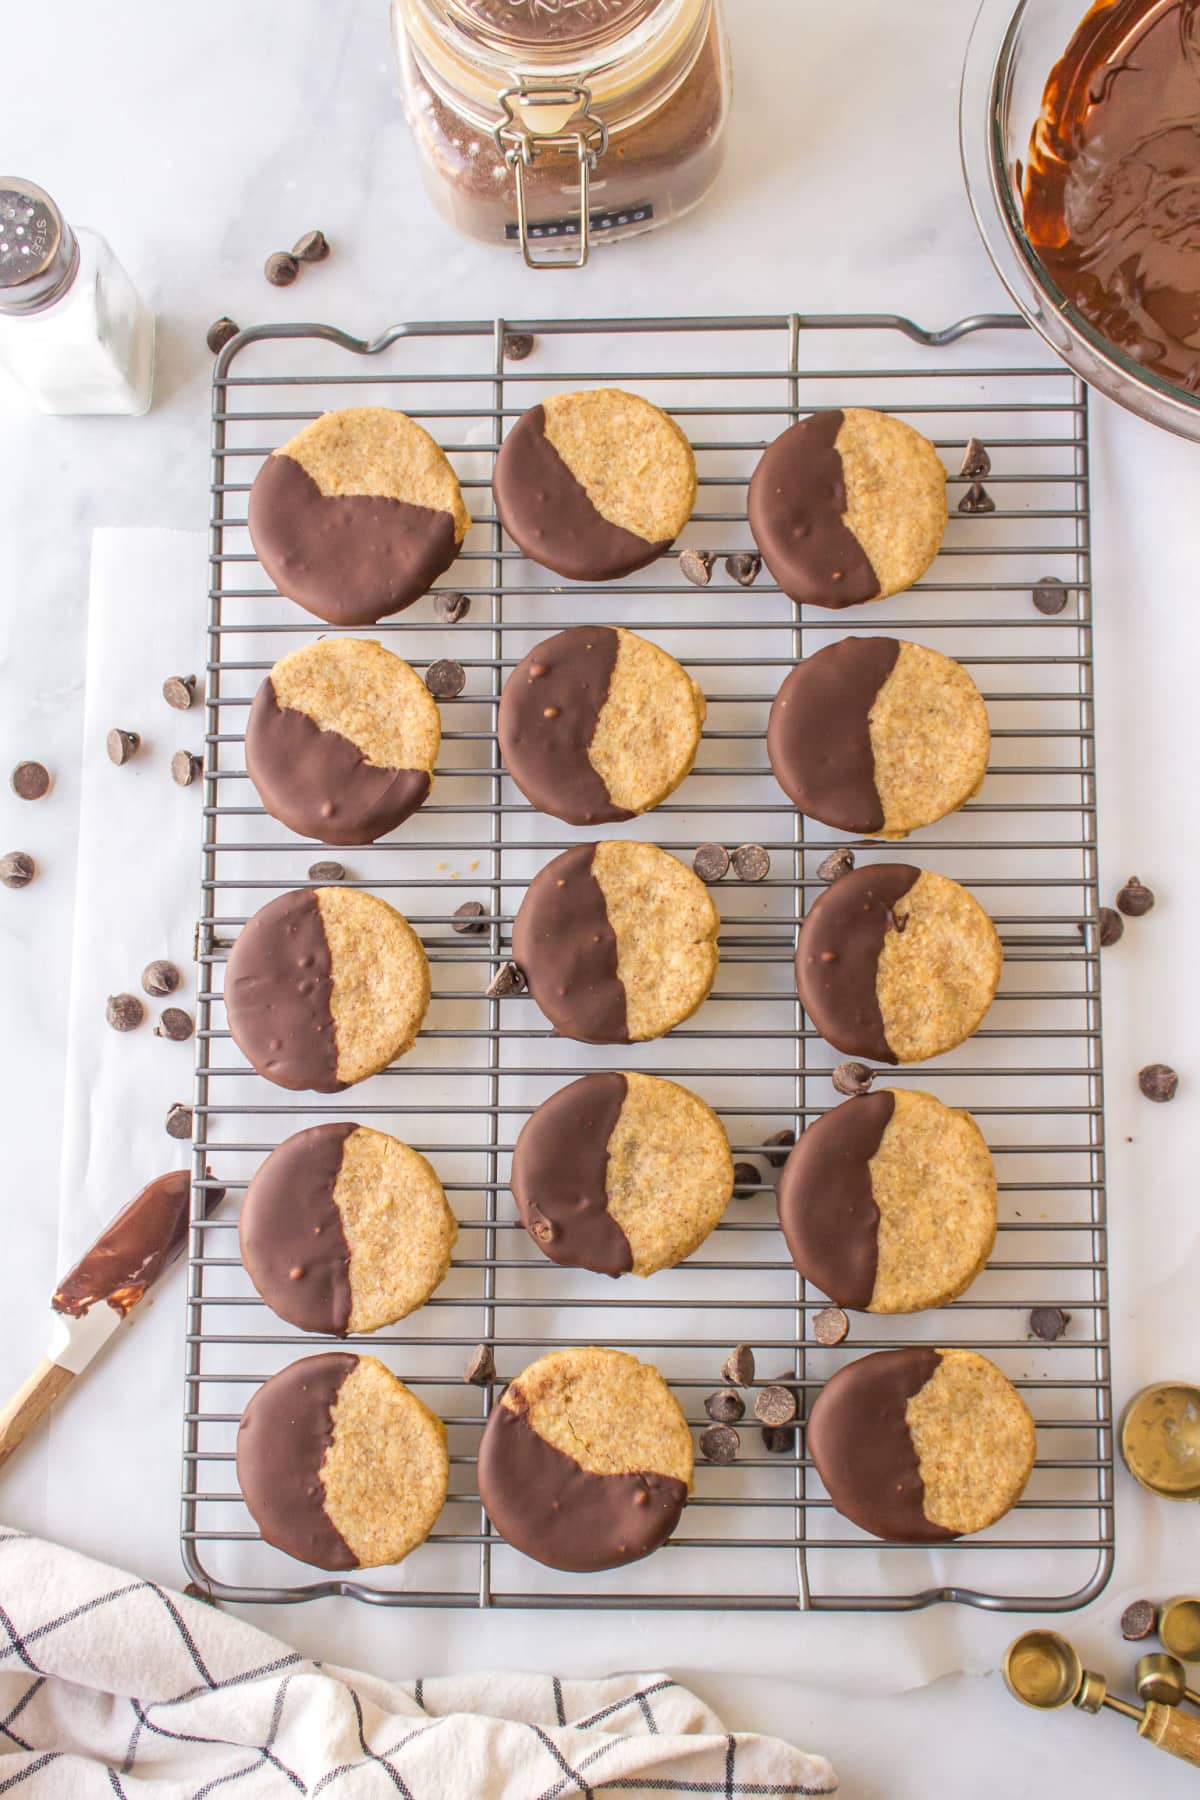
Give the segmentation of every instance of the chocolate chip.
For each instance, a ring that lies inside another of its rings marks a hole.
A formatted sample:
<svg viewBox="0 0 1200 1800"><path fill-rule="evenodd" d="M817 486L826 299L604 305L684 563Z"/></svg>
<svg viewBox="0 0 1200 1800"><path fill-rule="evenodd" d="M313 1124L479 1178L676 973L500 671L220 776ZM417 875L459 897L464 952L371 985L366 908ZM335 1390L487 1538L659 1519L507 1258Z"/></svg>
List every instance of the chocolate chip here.
<svg viewBox="0 0 1200 1800"><path fill-rule="evenodd" d="M441 622L455 624L468 616L471 606L471 598L464 593L450 590L440 590L434 594L434 607L435 617Z"/></svg>
<svg viewBox="0 0 1200 1800"><path fill-rule="evenodd" d="M1145 1098L1157 1103L1165 1103L1173 1100L1177 1093L1179 1084L1179 1077L1175 1070L1166 1064L1157 1063L1144 1066L1138 1074L1138 1087Z"/></svg>
<svg viewBox="0 0 1200 1800"><path fill-rule="evenodd" d="M503 354L506 361L523 361L533 352L535 341L533 334L520 332L505 332L503 338Z"/></svg>
<svg viewBox="0 0 1200 1800"><path fill-rule="evenodd" d="M173 1139L183 1141L192 1138L193 1122L192 1109L185 1104L176 1102L171 1105L166 1116L165 1127L167 1134Z"/></svg>
<svg viewBox="0 0 1200 1800"><path fill-rule="evenodd" d="M476 1346L463 1372L463 1380L469 1384L485 1387L495 1381L496 1369L492 1350L489 1345L482 1343Z"/></svg>
<svg viewBox="0 0 1200 1800"><path fill-rule="evenodd" d="M142 974L141 981L144 992L154 997L164 997L176 991L181 983L181 974L176 966L165 960L155 960L148 964Z"/></svg>
<svg viewBox="0 0 1200 1800"><path fill-rule="evenodd" d="M489 998L503 998L524 993L527 989L527 980L522 970L512 960L502 964L487 987L486 993Z"/></svg>
<svg viewBox="0 0 1200 1800"><path fill-rule="evenodd" d="M840 1307L830 1306L822 1309L815 1314L812 1323L813 1337L819 1345L831 1347L841 1343L849 1333L849 1320L847 1314Z"/></svg>
<svg viewBox="0 0 1200 1800"><path fill-rule="evenodd" d="M730 859L734 873L739 880L751 882L761 881L768 875L770 868L770 857L763 845L753 844L745 844L735 849Z"/></svg>
<svg viewBox="0 0 1200 1800"><path fill-rule="evenodd" d="M1057 1306L1042 1306L1032 1309L1029 1319L1029 1327L1032 1334L1045 1342L1055 1342L1062 1336L1070 1319L1070 1315Z"/></svg>
<svg viewBox="0 0 1200 1800"><path fill-rule="evenodd" d="M466 684L466 674L461 664L451 659L442 659L432 663L426 671L425 683L429 691L436 699L449 699L462 694Z"/></svg>
<svg viewBox="0 0 1200 1800"><path fill-rule="evenodd" d="M832 1077L832 1084L836 1092L846 1096L858 1096L868 1092L874 1079L875 1070L858 1061L850 1060L840 1063L835 1067Z"/></svg>
<svg viewBox="0 0 1200 1800"><path fill-rule="evenodd" d="M190 709L194 701L197 678L194 674L185 676L170 676L162 683L162 695L167 704L175 710L185 711Z"/></svg>
<svg viewBox="0 0 1200 1800"><path fill-rule="evenodd" d="M347 872L344 865L334 860L321 860L310 865L307 874L310 881L325 883L339 882L345 879Z"/></svg>
<svg viewBox="0 0 1200 1800"><path fill-rule="evenodd" d="M460 935L477 935L486 934L488 927L486 920L486 910L483 904L477 901L466 901L456 909L451 920L451 928Z"/></svg>
<svg viewBox="0 0 1200 1800"><path fill-rule="evenodd" d="M113 764L119 766L127 762L139 749L141 741L140 735L135 732L114 728L108 732L106 740L107 755Z"/></svg>
<svg viewBox="0 0 1200 1800"><path fill-rule="evenodd" d="M1064 583L1054 575L1037 579L1032 590L1032 600L1035 607L1042 615L1053 616L1065 611L1069 598L1069 593Z"/></svg>
<svg viewBox="0 0 1200 1800"><path fill-rule="evenodd" d="M679 566L681 574L692 584L698 586L707 586L711 579L711 575L715 560L714 553L688 548L679 555Z"/></svg>
<svg viewBox="0 0 1200 1800"><path fill-rule="evenodd" d="M708 885L716 884L727 874L730 866L730 856L723 846L713 843L702 843L697 849L693 858L692 867L697 876Z"/></svg>
<svg viewBox="0 0 1200 1800"><path fill-rule="evenodd" d="M1121 1615L1120 1627L1123 1638L1129 1641L1141 1641L1154 1634L1157 1624L1157 1609L1154 1603L1144 1599L1140 1599L1128 1605Z"/></svg>
<svg viewBox="0 0 1200 1800"><path fill-rule="evenodd" d="M303 262L315 263L324 260L330 253L330 244L321 230L310 230L302 235L292 247L292 256Z"/></svg>
<svg viewBox="0 0 1200 1800"><path fill-rule="evenodd" d="M299 263L294 254L280 251L273 253L268 257L264 266L264 274L270 284L279 287L287 286L294 282L299 272Z"/></svg>
<svg viewBox="0 0 1200 1800"><path fill-rule="evenodd" d="M976 481L967 489L958 502L958 511L963 514L982 514L994 512L996 508L995 502L980 482Z"/></svg>
<svg viewBox="0 0 1200 1800"><path fill-rule="evenodd" d="M986 477L991 471L991 459L987 450L977 438L971 437L967 443L959 473L963 477L976 481Z"/></svg>
<svg viewBox="0 0 1200 1800"><path fill-rule="evenodd" d="M759 1170L754 1164L744 1161L733 1164L733 1178L735 1187L751 1187L758 1188L761 1184L761 1175Z"/></svg>
<svg viewBox="0 0 1200 1800"><path fill-rule="evenodd" d="M200 755L184 750L179 750L172 755L170 768L172 780L180 787L190 786L198 779L202 772L203 764Z"/></svg>
<svg viewBox="0 0 1200 1800"><path fill-rule="evenodd" d="M172 1007L164 1010L158 1023L154 1029L154 1035L171 1041L182 1042L191 1038L194 1031L194 1022L190 1014L181 1008Z"/></svg>
<svg viewBox="0 0 1200 1800"><path fill-rule="evenodd" d="M741 586L752 586L762 568L762 557L756 553L741 552L727 556L724 564L727 574Z"/></svg>
<svg viewBox="0 0 1200 1800"><path fill-rule="evenodd" d="M126 1032L136 1029L144 1021L145 1009L142 1002L136 996L129 994L119 994L108 998L106 1005L106 1021L113 1029L122 1032Z"/></svg>
<svg viewBox="0 0 1200 1800"><path fill-rule="evenodd" d="M194 1582L188 1582L181 1591L185 1597L219 1610L218 1603L211 1590Z"/></svg>
<svg viewBox="0 0 1200 1800"><path fill-rule="evenodd" d="M737 1392L730 1388L723 1388L707 1397L704 1403L706 1412L710 1419L719 1424L732 1425L741 1420L745 1412L745 1403Z"/></svg>
<svg viewBox="0 0 1200 1800"><path fill-rule="evenodd" d="M792 1426L763 1426L761 1433L762 1442L765 1450L770 1454L778 1455L791 1453L795 1445L795 1432Z"/></svg>
<svg viewBox="0 0 1200 1800"><path fill-rule="evenodd" d="M41 763L34 761L21 761L14 767L10 779L13 792L22 800L33 801L41 799L48 793L51 785L51 777L47 769Z"/></svg>
<svg viewBox="0 0 1200 1800"><path fill-rule="evenodd" d="M772 1385L760 1390L755 1399L754 1414L764 1425L776 1427L788 1425L797 1417L797 1402L795 1394L788 1387Z"/></svg>
<svg viewBox="0 0 1200 1800"><path fill-rule="evenodd" d="M240 328L230 317L224 316L211 323L206 334L206 343L210 352L215 356L239 333Z"/></svg>
<svg viewBox="0 0 1200 1800"><path fill-rule="evenodd" d="M745 1386L753 1382L755 1370L755 1360L753 1350L748 1346L743 1344L735 1347L729 1354L722 1365L721 1374L723 1380L733 1386Z"/></svg>
<svg viewBox="0 0 1200 1800"><path fill-rule="evenodd" d="M27 886L35 877L37 871L34 859L27 853L15 850L0 857L0 880L7 888L18 889Z"/></svg>
<svg viewBox="0 0 1200 1800"><path fill-rule="evenodd" d="M1117 908L1128 917L1142 917L1155 906L1155 894L1135 876L1130 878L1117 894L1116 899Z"/></svg>
<svg viewBox="0 0 1200 1800"><path fill-rule="evenodd" d="M831 883L854 870L856 858L853 851L847 847L841 847L830 852L818 865L817 874L821 880Z"/></svg>
<svg viewBox="0 0 1200 1800"><path fill-rule="evenodd" d="M1102 947L1108 947L1119 941L1123 935L1125 927L1119 911L1103 905L1099 910L1099 942Z"/></svg>
<svg viewBox="0 0 1200 1800"><path fill-rule="evenodd" d="M699 1443L701 1454L707 1461L717 1464L730 1464L736 1459L741 1447L740 1434L731 1425L714 1425L707 1428L700 1434Z"/></svg>
<svg viewBox="0 0 1200 1800"><path fill-rule="evenodd" d="M788 1159L788 1154L796 1141L796 1135L793 1130L785 1128L772 1134L765 1139L767 1150L767 1159L771 1166L777 1169L783 1168Z"/></svg>

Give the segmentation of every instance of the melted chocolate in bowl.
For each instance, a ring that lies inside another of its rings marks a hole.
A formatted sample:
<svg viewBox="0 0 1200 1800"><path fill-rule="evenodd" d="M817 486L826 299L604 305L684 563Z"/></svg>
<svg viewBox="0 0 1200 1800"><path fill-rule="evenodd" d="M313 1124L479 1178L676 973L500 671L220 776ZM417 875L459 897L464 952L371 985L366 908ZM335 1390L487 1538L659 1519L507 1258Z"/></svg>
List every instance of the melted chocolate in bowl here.
<svg viewBox="0 0 1200 1800"><path fill-rule="evenodd" d="M1030 243L1065 297L1093 327L1133 360L1193 393L1200 393L1200 0L1102 0L1086 15L1047 81L1022 186L1024 224Z"/></svg>

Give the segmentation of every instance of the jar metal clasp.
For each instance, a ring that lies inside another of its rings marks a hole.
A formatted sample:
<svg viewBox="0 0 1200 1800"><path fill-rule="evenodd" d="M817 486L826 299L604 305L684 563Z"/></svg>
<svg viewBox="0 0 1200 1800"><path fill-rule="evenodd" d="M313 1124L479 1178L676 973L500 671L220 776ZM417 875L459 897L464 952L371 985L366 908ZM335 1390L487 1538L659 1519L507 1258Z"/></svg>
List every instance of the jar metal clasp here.
<svg viewBox="0 0 1200 1800"><path fill-rule="evenodd" d="M498 98L505 117L495 128L494 137L514 177L518 234L524 261L529 268L576 268L587 264L590 247L590 179L598 159L608 147L608 127L591 112L591 90L584 84L526 81L501 93ZM535 257L532 250L524 174L539 153L575 154L578 162L580 206L579 251L574 260Z"/></svg>

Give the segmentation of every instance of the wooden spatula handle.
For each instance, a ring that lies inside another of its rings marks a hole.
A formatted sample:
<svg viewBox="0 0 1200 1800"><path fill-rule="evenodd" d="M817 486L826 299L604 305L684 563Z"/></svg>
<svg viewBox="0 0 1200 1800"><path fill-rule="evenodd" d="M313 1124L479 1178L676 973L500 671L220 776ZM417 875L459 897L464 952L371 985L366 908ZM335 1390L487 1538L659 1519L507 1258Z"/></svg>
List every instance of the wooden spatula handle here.
<svg viewBox="0 0 1200 1800"><path fill-rule="evenodd" d="M1139 1726L1139 1733L1168 1752L1196 1766L1200 1766L1200 1718L1177 1708L1150 1702L1146 1707L1143 1719Z"/></svg>
<svg viewBox="0 0 1200 1800"><path fill-rule="evenodd" d="M0 1465L1 1467L74 1379L75 1373L44 1357L27 1380L0 1410Z"/></svg>

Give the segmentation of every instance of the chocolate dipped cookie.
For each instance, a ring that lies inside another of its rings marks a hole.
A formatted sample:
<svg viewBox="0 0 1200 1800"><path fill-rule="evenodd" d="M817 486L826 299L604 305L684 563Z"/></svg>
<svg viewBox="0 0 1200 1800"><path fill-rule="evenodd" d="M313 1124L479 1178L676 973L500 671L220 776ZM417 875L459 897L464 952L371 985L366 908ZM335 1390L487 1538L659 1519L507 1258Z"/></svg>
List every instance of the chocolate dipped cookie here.
<svg viewBox="0 0 1200 1800"><path fill-rule="evenodd" d="M654 808L679 786L694 765L706 709L703 693L674 659L657 646L620 627L579 626L538 644L515 668L504 687L498 714L498 740L508 772L527 799L539 810L577 826L625 820Z"/></svg>
<svg viewBox="0 0 1200 1800"><path fill-rule="evenodd" d="M421 1154L386 1133L350 1122L330 1121L298 1132L273 1150L249 1182L239 1215L239 1237L243 1263L258 1293L277 1315L302 1330L340 1335L366 1333L404 1318L424 1303L448 1273L458 1227L436 1172Z"/></svg>
<svg viewBox="0 0 1200 1800"><path fill-rule="evenodd" d="M557 1351L535 1361L510 1383L489 1416L478 1454L479 1495L492 1523L510 1545L543 1564L566 1571L593 1572L639 1561L665 1542L676 1527L691 1490L694 1458L691 1434L679 1406L658 1371L630 1355L603 1347Z"/></svg>
<svg viewBox="0 0 1200 1800"><path fill-rule="evenodd" d="M372 639L326 638L297 649L277 662L258 690L250 710L245 739L246 769L267 812L294 832L334 846L372 843L405 821L428 798L441 739L440 711L424 682L406 663Z"/></svg>
<svg viewBox="0 0 1200 1800"><path fill-rule="evenodd" d="M770 573L793 602L837 609L902 592L918 580L938 554L947 523L946 472L932 444L904 421L872 410L851 408L814 413L792 425L764 451L748 487L749 524Z"/></svg>
<svg viewBox="0 0 1200 1800"><path fill-rule="evenodd" d="M265 459L251 488L247 521L256 555L278 590L321 619L339 627L371 624L414 603L454 561L470 524L457 480L445 455L423 427L400 412L381 407L351 407L322 415Z"/></svg>
<svg viewBox="0 0 1200 1800"><path fill-rule="evenodd" d="M639 395L603 388L553 396L526 411L508 432L497 457L492 481L496 508L506 531L528 558L561 575L581 581L610 581L641 569L667 550L689 519L696 497L696 469L691 447L681 428L665 413Z"/></svg>
<svg viewBox="0 0 1200 1800"><path fill-rule="evenodd" d="M231 950L225 972L224 997L230 1033L257 1073L287 1089L336 1092L381 1070L413 1046L430 998L429 967L421 942L401 914L376 896L350 888L319 887L284 893L251 916Z"/></svg>
<svg viewBox="0 0 1200 1800"><path fill-rule="evenodd" d="M920 1061L954 1048L977 1029L993 1000L1001 972L1002 950L994 925L977 901L957 881L907 864L885 863L859 868L837 879L809 908L800 931L795 963L799 996L814 1025L830 1045L845 1054L893 1064Z"/></svg>
<svg viewBox="0 0 1200 1800"><path fill-rule="evenodd" d="M554 858L531 882L513 923L512 954L539 1006L562 1035L590 1043L627 1043L660 1037L694 1013L708 995L716 975L720 918L704 884L675 857L649 844L608 840L574 847Z"/></svg>
<svg viewBox="0 0 1200 1800"><path fill-rule="evenodd" d="M727 1137L719 1118L694 1093L671 1081L638 1073L592 1073L568 1084L539 1105L521 1130L513 1154L510 1184L525 1229L548 1258L557 1263L615 1276L630 1271L643 1277L680 1262L702 1243L720 1220L733 1192L733 1165Z"/></svg>
<svg viewBox="0 0 1200 1800"><path fill-rule="evenodd" d="M988 763L990 739L986 707L975 683L958 662L923 646L886 637L842 639L800 662L784 680L771 709L767 737L768 754L778 783L806 816L852 834L899 838L960 808L981 786Z"/></svg>
<svg viewBox="0 0 1200 1800"><path fill-rule="evenodd" d="M1021 1496L1035 1462L1036 1434L1033 1419L1018 1392L994 1364L973 1351L916 1347L877 1352L847 1364L828 1381L814 1403L807 1425L807 1449L835 1507L843 1516L879 1538L898 1543L932 1544L982 1530L1005 1514Z"/></svg>
<svg viewBox="0 0 1200 1800"><path fill-rule="evenodd" d="M927 1092L878 1089L835 1107L808 1126L790 1152L776 1191L780 1223L796 1269L838 1306L878 1313L909 1313L946 1304L962 1293L985 1267L995 1242L997 1187L991 1155L971 1115L949 1108Z"/></svg>
<svg viewBox="0 0 1200 1800"><path fill-rule="evenodd" d="M237 1435L236 1468L243 1497L265 1541L300 1561L334 1571L399 1562L427 1536L446 1502L449 1467L445 1425L375 1357L336 1352L301 1358L267 1380L254 1394L244 1412Z"/></svg>

